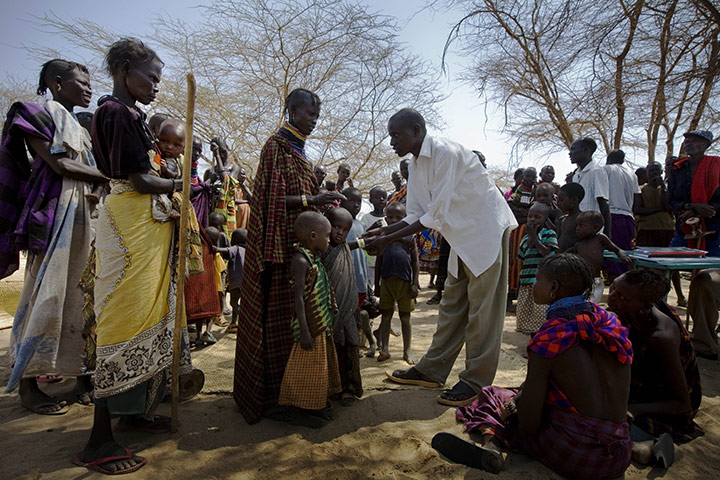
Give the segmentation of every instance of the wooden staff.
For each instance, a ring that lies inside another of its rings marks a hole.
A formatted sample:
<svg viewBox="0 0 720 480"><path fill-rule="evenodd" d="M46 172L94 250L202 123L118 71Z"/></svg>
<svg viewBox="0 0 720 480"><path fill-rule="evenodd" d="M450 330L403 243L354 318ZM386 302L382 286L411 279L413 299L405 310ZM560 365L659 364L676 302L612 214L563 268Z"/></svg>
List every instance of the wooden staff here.
<svg viewBox="0 0 720 480"><path fill-rule="evenodd" d="M171 428L173 433L178 429L179 377L180 349L182 324L186 317L184 292L185 288L185 279L188 236L188 230L190 202L190 183L192 156L194 111L196 86L193 73L188 73L187 78L187 104L185 145L182 175L183 184L182 195L182 204L178 252L176 303L176 310L173 341L172 390Z"/></svg>

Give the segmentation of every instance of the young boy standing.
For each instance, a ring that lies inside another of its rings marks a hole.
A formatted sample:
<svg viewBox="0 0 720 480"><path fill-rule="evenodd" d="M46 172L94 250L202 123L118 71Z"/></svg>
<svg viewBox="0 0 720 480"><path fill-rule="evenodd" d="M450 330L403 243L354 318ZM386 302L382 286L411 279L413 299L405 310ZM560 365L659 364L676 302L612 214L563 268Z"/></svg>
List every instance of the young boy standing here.
<svg viewBox="0 0 720 480"><path fill-rule="evenodd" d="M242 278L246 248L247 234L247 230L243 228L237 228L231 234L231 245L228 247L218 247L213 250L220 254L227 262L227 269L226 273L227 281L227 291L230 295L230 303L232 310L232 319L227 331L231 333L237 332L239 312L240 288L242 284Z"/></svg>
<svg viewBox="0 0 720 480"><path fill-rule="evenodd" d="M400 241L390 243L377 259L375 278L376 289L380 290L380 308L382 317L378 335L378 342L380 351L377 361L384 361L390 359L389 346L389 340L391 321L394 311L395 303L397 303L402 330L403 344L403 358L410 365L415 365L415 360L411 353L411 326L410 319L419 288L419 261L417 245L412 235ZM396 202L387 206L386 211L388 226L400 222L406 215L405 205Z"/></svg>
<svg viewBox="0 0 720 480"><path fill-rule="evenodd" d="M583 198L585 193L583 187L577 183L567 183L561 187L558 196L558 205L564 215L560 217L557 226L559 251L563 252L567 250L577 243L578 239L576 232L576 221L577 217L580 213L579 205Z"/></svg>
<svg viewBox="0 0 720 480"><path fill-rule="evenodd" d="M369 201L374 207L373 211L369 212L362 217L361 221L365 227L365 232L377 228L381 228L387 225L384 209L387 205L387 192L382 186L376 186L371 189L369 193ZM374 282L375 276L376 256L368 256L368 278L370 282Z"/></svg>
<svg viewBox="0 0 720 480"><path fill-rule="evenodd" d="M294 224L294 230L299 242L299 248L292 258L291 267L291 282L294 294L295 312L290 324L294 343L285 370L277 404L295 406L297 410L292 422L314 428L322 428L331 417L327 411L327 401L330 396L341 392L341 387L336 352L332 340L332 326L337 310L334 294L320 256L328 247L331 228L329 221L319 213L307 211L300 214Z"/></svg>
<svg viewBox="0 0 720 480"><path fill-rule="evenodd" d="M333 336L338 359L339 370L342 387L341 404L345 406L352 406L363 393L359 362L358 347L359 341L358 318L359 311L357 289L354 273L354 263L350 247L346 240L348 233L352 227L353 219L350 213L341 206L327 211L325 215L331 225L330 246L322 255L322 260L334 291L338 311L333 324Z"/></svg>
<svg viewBox="0 0 720 480"><path fill-rule="evenodd" d="M355 277L358 293L358 306L361 307L368 295L368 265L367 256L363 250L357 247L357 241L366 231L364 224L357 217L361 209L362 197L361 191L353 187L349 187L341 192L346 198L340 202L340 206L348 211L352 217L352 225L347 236L347 242L351 243L350 247L352 251L354 266ZM365 354L369 357L373 357L375 352L376 346L374 338L371 330L369 317L363 316L361 323L361 328L367 339L369 344L369 351Z"/></svg>
<svg viewBox="0 0 720 480"><path fill-rule="evenodd" d="M517 320L516 331L532 335L537 332L545 321L547 305L534 303L532 289L536 279L537 266L543 258L557 252L558 247L557 238L554 230L545 226L551 208L544 203L535 202L528 211L526 229L520 245L518 257L522 264L520 272L517 305Z"/></svg>
<svg viewBox="0 0 720 480"><path fill-rule="evenodd" d="M595 303L599 303L602 297L604 286L600 273L602 267L604 251L606 249L616 254L625 263L632 264L632 260L616 245L603 233L599 233L604 224L603 217L599 212L591 211L586 211L579 214L576 221L576 234L579 240L575 245L568 250L569 253L575 253L587 261L591 266L593 270L594 280L592 292L590 299Z"/></svg>

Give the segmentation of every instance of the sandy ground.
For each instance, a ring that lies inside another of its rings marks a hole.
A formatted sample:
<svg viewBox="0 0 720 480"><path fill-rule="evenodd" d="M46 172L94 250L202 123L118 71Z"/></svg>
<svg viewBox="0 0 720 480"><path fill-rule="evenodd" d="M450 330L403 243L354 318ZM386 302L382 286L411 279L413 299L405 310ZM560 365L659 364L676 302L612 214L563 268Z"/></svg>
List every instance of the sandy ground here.
<svg viewBox="0 0 720 480"><path fill-rule="evenodd" d="M448 462L431 448L430 442L435 432L446 431L462 434L454 419L454 410L436 403L438 391L398 387L383 380L385 371L403 367L400 338L391 337L391 360L384 363L364 358L362 363L366 394L356 406L345 407L335 404L336 420L320 431L264 420L253 426L246 425L230 396L235 335L226 335L217 345L194 353L195 364L208 374L205 392L180 407L180 429L176 434L152 435L117 433L117 440L148 459L148 465L125 478L172 478L273 479L286 478L351 479L366 478L389 479L418 479L431 478L456 479L509 478L527 480L561 478L523 454L510 453L504 470L497 477ZM71 457L84 446L92 423L92 408L73 403L65 416L39 416L22 409L16 394L0 395L0 451L2 455L0 478L84 479L102 476L71 464ZM700 359L704 398L697 420L707 435L676 449L676 462L669 471L631 465L626 474L627 479L720 479L720 363ZM526 362L521 355L528 338L515 332L515 317L507 316L500 363L495 384L515 387L524 379ZM423 288L414 318L414 349L418 357L427 349L434 331L437 307L424 304L433 292ZM5 385L9 375L7 350L10 339L6 311L0 322L0 384ZM72 379L47 388L71 402ZM463 360L462 352L447 383L453 384ZM161 406L161 413L169 414L169 404ZM420 282L426 286L428 279L424 275Z"/></svg>

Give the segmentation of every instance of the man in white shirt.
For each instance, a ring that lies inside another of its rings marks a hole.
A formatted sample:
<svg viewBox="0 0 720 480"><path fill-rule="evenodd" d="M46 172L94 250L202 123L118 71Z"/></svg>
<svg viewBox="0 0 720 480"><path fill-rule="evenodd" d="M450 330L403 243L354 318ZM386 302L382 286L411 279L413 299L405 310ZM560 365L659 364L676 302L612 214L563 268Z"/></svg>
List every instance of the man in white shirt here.
<svg viewBox="0 0 720 480"><path fill-rule="evenodd" d="M620 248L626 250L631 249L636 227L633 211L633 205L636 197L641 195L636 175L624 166L625 154L622 150L613 150L608 155L604 168L608 177L609 195L609 209L611 217L611 240ZM629 270L630 266L623 263L610 262L604 267L611 280Z"/></svg>
<svg viewBox="0 0 720 480"><path fill-rule="evenodd" d="M579 206L581 211L595 211L602 214L604 221L604 233L611 238L611 219L608 200L609 196L609 190L607 174L602 166L593 161L592 156L597 148L596 142L590 138L581 138L574 141L571 145L569 152L570 161L578 166L573 175L572 181L581 184L585 191L585 196Z"/></svg>
<svg viewBox="0 0 720 480"><path fill-rule="evenodd" d="M471 403L483 387L492 384L497 368L504 320L507 283L509 234L518 225L508 205L475 154L469 149L449 140L427 136L424 118L414 109L402 109L389 120L388 130L392 147L401 158L411 153L407 188L407 215L403 221L366 234L368 251L372 254L381 253L388 243L429 228L439 231L452 247L448 264L448 276L438 314L437 329L430 347L418 364L408 370L398 370L388 375L390 380L400 383L432 387L444 384L463 345L466 349L466 364L456 385L442 394L437 401L446 405L461 406Z"/></svg>

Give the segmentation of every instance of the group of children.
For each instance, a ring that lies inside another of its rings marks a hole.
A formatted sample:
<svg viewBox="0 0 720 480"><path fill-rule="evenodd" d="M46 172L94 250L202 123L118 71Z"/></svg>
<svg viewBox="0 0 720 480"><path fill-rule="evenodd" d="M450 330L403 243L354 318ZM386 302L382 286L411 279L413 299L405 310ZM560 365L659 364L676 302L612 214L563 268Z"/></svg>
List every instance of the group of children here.
<svg viewBox="0 0 720 480"><path fill-rule="evenodd" d="M291 265L295 310L291 325L294 344L283 378L278 404L296 407L296 415L291 417L303 425L319 428L332 418L326 408L329 396L338 395L343 406L352 406L363 393L359 362L362 337L369 343L366 356L373 357L378 348L378 362L390 359L389 347L390 325L396 303L402 325L403 357L409 364L415 363L411 351L411 329L410 318L418 292L418 257L416 245L412 237L393 244L375 259L365 253L362 236L367 230L401 221L405 216L405 205L399 202L387 204L387 192L381 187L372 188L370 197L374 210L358 220L363 194L353 186L341 191L344 197L339 206L327 205L323 214L309 211L301 213L293 226L299 243ZM379 292L380 326L373 331L366 307L369 295Z"/></svg>
<svg viewBox="0 0 720 480"><path fill-rule="evenodd" d="M583 187L577 183L568 183L559 188L548 180L537 184L536 170L531 167L524 170L521 182L507 200L520 223L524 224L524 234L519 243L517 258L520 264L517 293L517 331L532 335L536 333L545 321L546 304L538 304L533 300L532 287L536 280L537 266L547 256L562 252L575 253L587 261L592 267L594 278L590 299L597 303L601 300L604 285L600 273L603 263L605 249L615 253L623 262L630 263L629 259L623 250L618 247L602 232L604 221L601 213L592 211L580 212L579 206L585 195Z"/></svg>

